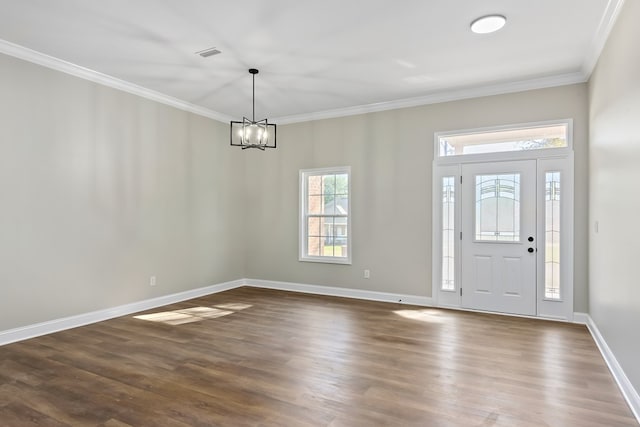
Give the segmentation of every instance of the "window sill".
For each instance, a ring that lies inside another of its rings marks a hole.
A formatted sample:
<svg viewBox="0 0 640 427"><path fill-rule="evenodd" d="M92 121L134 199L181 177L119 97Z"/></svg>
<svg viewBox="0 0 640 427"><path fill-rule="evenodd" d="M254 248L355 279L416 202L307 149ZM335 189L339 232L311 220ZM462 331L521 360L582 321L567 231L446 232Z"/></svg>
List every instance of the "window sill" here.
<svg viewBox="0 0 640 427"><path fill-rule="evenodd" d="M326 257L300 257L299 260L301 262L308 262L321 263L332 264L351 265L352 263L350 258Z"/></svg>

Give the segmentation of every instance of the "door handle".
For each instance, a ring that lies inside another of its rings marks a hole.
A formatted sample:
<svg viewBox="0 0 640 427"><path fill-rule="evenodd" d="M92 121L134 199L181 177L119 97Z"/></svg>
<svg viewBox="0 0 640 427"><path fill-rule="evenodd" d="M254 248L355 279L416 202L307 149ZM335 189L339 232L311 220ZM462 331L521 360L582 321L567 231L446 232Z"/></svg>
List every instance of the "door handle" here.
<svg viewBox="0 0 640 427"><path fill-rule="evenodd" d="M528 241L531 242L535 241L534 240L534 238L535 237L532 236L528 237Z"/></svg>
<svg viewBox="0 0 640 427"><path fill-rule="evenodd" d="M530 253L532 253L536 250L534 248L530 247L526 250Z"/></svg>

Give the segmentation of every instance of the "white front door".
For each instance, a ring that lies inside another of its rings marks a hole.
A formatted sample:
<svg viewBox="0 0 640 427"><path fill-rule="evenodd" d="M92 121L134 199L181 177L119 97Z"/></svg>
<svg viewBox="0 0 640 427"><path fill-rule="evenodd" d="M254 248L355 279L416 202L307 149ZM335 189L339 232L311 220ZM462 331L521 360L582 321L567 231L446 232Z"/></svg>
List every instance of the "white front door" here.
<svg viewBox="0 0 640 427"><path fill-rule="evenodd" d="M536 259L537 255L536 216L536 160L522 160L462 165L461 229L462 235L461 305L466 308L524 315L536 315Z"/></svg>

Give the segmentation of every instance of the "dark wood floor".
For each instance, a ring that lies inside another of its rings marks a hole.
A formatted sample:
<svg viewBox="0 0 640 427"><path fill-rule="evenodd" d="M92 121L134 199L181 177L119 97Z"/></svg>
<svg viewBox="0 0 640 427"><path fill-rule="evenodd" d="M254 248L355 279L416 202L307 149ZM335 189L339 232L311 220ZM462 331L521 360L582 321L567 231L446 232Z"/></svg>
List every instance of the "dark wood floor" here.
<svg viewBox="0 0 640 427"><path fill-rule="evenodd" d="M316 296L250 288L229 291L133 315L0 347L0 426L94 426L382 426L637 426L585 326L527 319Z"/></svg>

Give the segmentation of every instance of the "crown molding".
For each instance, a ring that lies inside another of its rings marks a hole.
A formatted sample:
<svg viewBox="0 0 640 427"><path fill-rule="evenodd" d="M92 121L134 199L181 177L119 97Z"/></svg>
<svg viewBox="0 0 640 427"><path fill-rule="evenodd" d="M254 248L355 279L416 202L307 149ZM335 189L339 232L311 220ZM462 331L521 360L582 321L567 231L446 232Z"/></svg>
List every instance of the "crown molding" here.
<svg viewBox="0 0 640 427"><path fill-rule="evenodd" d="M582 67L583 74L589 79L594 69L603 50L607 40L612 30L619 15L625 0L609 0L597 29Z"/></svg>
<svg viewBox="0 0 640 427"><path fill-rule="evenodd" d="M589 76L581 72L574 72L525 80L448 90L437 92L424 96L315 112L273 118L271 121L282 125L310 121L342 117L426 105L459 100L505 94L587 82ZM0 53L14 57L90 81L202 116L225 123L232 121L232 117L161 93L39 52L4 40L0 39ZM610 0L610 3L622 4L623 0Z"/></svg>
<svg viewBox="0 0 640 427"><path fill-rule="evenodd" d="M216 120L222 122L229 122L232 118L226 115L170 96L96 71L62 60L5 40L0 39L0 53L4 54L36 64L99 84L135 95L185 111Z"/></svg>
<svg viewBox="0 0 640 427"><path fill-rule="evenodd" d="M551 76L511 82L494 84L442 91L424 96L404 99L323 111L319 112L279 117L271 119L279 124L289 124L317 120L328 119L391 110L475 98L505 94L587 82L587 77L581 72L574 72Z"/></svg>

